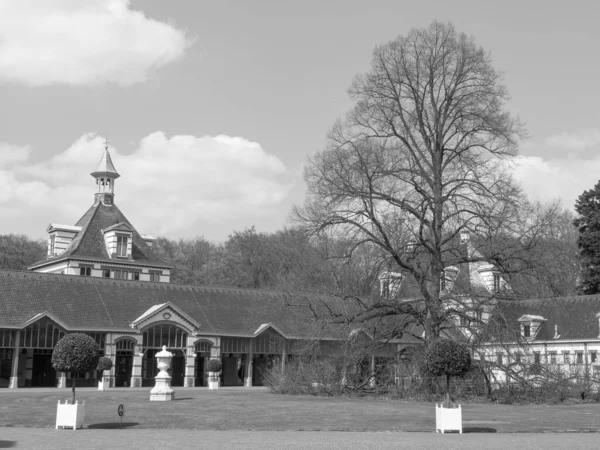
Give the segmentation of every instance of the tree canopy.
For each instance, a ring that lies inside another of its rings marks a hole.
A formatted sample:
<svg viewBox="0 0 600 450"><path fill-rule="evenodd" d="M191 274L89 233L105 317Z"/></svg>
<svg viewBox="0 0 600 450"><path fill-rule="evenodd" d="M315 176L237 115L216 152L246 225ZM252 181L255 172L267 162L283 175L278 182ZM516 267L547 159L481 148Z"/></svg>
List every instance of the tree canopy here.
<svg viewBox="0 0 600 450"><path fill-rule="evenodd" d="M488 54L471 37L456 31L452 24L434 22L426 29L414 30L374 49L370 72L355 77L349 92L355 104L345 119L336 123L330 132L327 147L308 162L304 171L308 192L305 204L295 210L295 221L312 233L342 236L355 244L346 254L349 258L361 246L372 246L378 254L381 267L404 273L417 281L424 308L415 313L415 320L425 329L425 340L437 339L446 321L441 299L445 269L462 263L487 260L508 271L507 259L520 256L535 243L539 221L506 167L525 134L522 124L506 111L508 93ZM486 251L476 256L459 250L460 237L465 231L480 236ZM377 304L377 311L382 315L406 313L406 309L390 303L386 309ZM374 309L370 308L366 316L373 317Z"/></svg>
<svg viewBox="0 0 600 450"><path fill-rule="evenodd" d="M55 370L72 374L72 385L73 405L75 402L75 395L76 379L75 374L78 372L86 372L97 369L100 350L98 345L94 339L88 335L81 333L73 333L66 335L58 341L54 348L52 355L51 362Z"/></svg>
<svg viewBox="0 0 600 450"><path fill-rule="evenodd" d="M600 292L600 181L592 189L584 191L576 200L575 209L579 216L574 222L579 234L577 241L577 245L580 258L580 277L578 289L582 294L595 294Z"/></svg>

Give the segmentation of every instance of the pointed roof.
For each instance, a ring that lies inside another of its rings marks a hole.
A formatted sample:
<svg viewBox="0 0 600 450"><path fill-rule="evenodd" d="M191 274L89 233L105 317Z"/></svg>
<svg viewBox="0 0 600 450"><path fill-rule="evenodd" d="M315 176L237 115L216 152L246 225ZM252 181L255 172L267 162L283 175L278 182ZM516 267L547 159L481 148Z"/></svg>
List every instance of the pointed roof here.
<svg viewBox="0 0 600 450"><path fill-rule="evenodd" d="M95 171L90 174L94 177L109 176L115 179L120 176L116 170L112 162L109 151L108 152L108 147L106 147Z"/></svg>
<svg viewBox="0 0 600 450"><path fill-rule="evenodd" d="M115 204L109 206L99 202L91 207L75 225L81 229L64 252L57 256L43 259L28 267L31 270L59 261L70 259L74 259L103 262L110 264L127 264L166 268L173 268L154 254L151 248ZM102 232L117 226L121 228L126 227L132 231L132 260L125 261L121 260L115 261L108 252Z"/></svg>

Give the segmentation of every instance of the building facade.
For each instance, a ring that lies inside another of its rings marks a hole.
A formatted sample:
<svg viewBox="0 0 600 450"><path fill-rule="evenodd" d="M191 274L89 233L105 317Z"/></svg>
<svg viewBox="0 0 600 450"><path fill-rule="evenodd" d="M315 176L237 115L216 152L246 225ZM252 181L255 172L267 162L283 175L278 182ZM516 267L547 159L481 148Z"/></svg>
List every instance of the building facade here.
<svg viewBox="0 0 600 450"><path fill-rule="evenodd" d="M140 235L115 204L115 180L119 177L106 147L97 169L91 174L97 185L93 204L75 225L49 224L48 256L29 267L29 272L0 270L0 385L12 388L51 386L65 387L70 384L70 374L56 373L51 364L52 351L58 340L66 334L76 332L86 333L96 340L103 355L111 358L110 385L114 387L152 386L157 372L155 354L165 345L174 354L171 367L172 386L206 386L206 363L211 358L220 358L223 364L221 384L228 386L263 385L263 370L275 360L284 365L289 359L317 341L323 352L334 351L343 337L324 334L309 320L291 312L284 304L290 303L289 294L280 292L179 285L170 283L171 267L152 252L153 237ZM95 385L98 374L93 372L77 374L77 385ZM390 343L376 352L382 356L397 354L397 343Z"/></svg>

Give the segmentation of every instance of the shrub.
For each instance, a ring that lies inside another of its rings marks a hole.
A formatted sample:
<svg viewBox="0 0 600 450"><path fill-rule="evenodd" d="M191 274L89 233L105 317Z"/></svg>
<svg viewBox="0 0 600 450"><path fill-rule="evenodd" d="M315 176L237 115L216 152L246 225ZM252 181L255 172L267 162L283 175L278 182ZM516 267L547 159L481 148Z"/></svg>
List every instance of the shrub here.
<svg viewBox="0 0 600 450"><path fill-rule="evenodd" d="M106 370L110 370L112 368L113 364L111 358L104 356L100 357L98 363L97 370L102 372Z"/></svg>
<svg viewBox="0 0 600 450"><path fill-rule="evenodd" d="M450 378L463 375L468 372L471 366L471 358L468 348L463 344L446 339L438 339L431 344L427 350L426 355L426 368L429 373L435 376L439 376L446 375L447 406L450 406Z"/></svg>
<svg viewBox="0 0 600 450"><path fill-rule="evenodd" d="M222 363L220 359L210 359L207 364L206 369L209 372L220 372L222 367Z"/></svg>
<svg viewBox="0 0 600 450"><path fill-rule="evenodd" d="M72 374L72 383L73 405L75 402L75 395L76 379L75 374L78 372L87 372L96 368L98 364L99 356L99 347L95 340L86 334L78 333L73 333L65 336L57 342L52 355L51 362L55 370L62 372L67 372Z"/></svg>
<svg viewBox="0 0 600 450"><path fill-rule="evenodd" d="M299 395L338 396L348 391L342 383L342 368L339 357L317 358L306 356L298 356L286 361L284 368L278 359L274 360L272 365L262 372L264 384L270 388L273 393Z"/></svg>

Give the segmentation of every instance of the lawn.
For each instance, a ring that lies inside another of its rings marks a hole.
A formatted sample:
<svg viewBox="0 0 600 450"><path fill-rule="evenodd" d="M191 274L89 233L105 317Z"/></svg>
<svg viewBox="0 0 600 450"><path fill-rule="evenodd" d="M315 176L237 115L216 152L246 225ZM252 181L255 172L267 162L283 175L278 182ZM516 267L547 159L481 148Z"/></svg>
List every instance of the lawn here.
<svg viewBox="0 0 600 450"><path fill-rule="evenodd" d="M86 402L86 426L90 428L113 428L121 426L117 411L119 403L125 405L124 426L145 429L251 430L386 431L433 431L435 424L434 404L364 398L333 398L274 395L265 389L225 388L211 392L204 388L176 388L176 400L171 402L149 402L149 389L131 389L123 388L100 392L91 388L78 389L78 399ZM463 426L465 432L529 432L600 431L600 405L596 403L538 406L512 406L483 403L465 403L463 407ZM15 390L1 389L0 394L0 426L54 427L57 400L70 398L70 390Z"/></svg>

